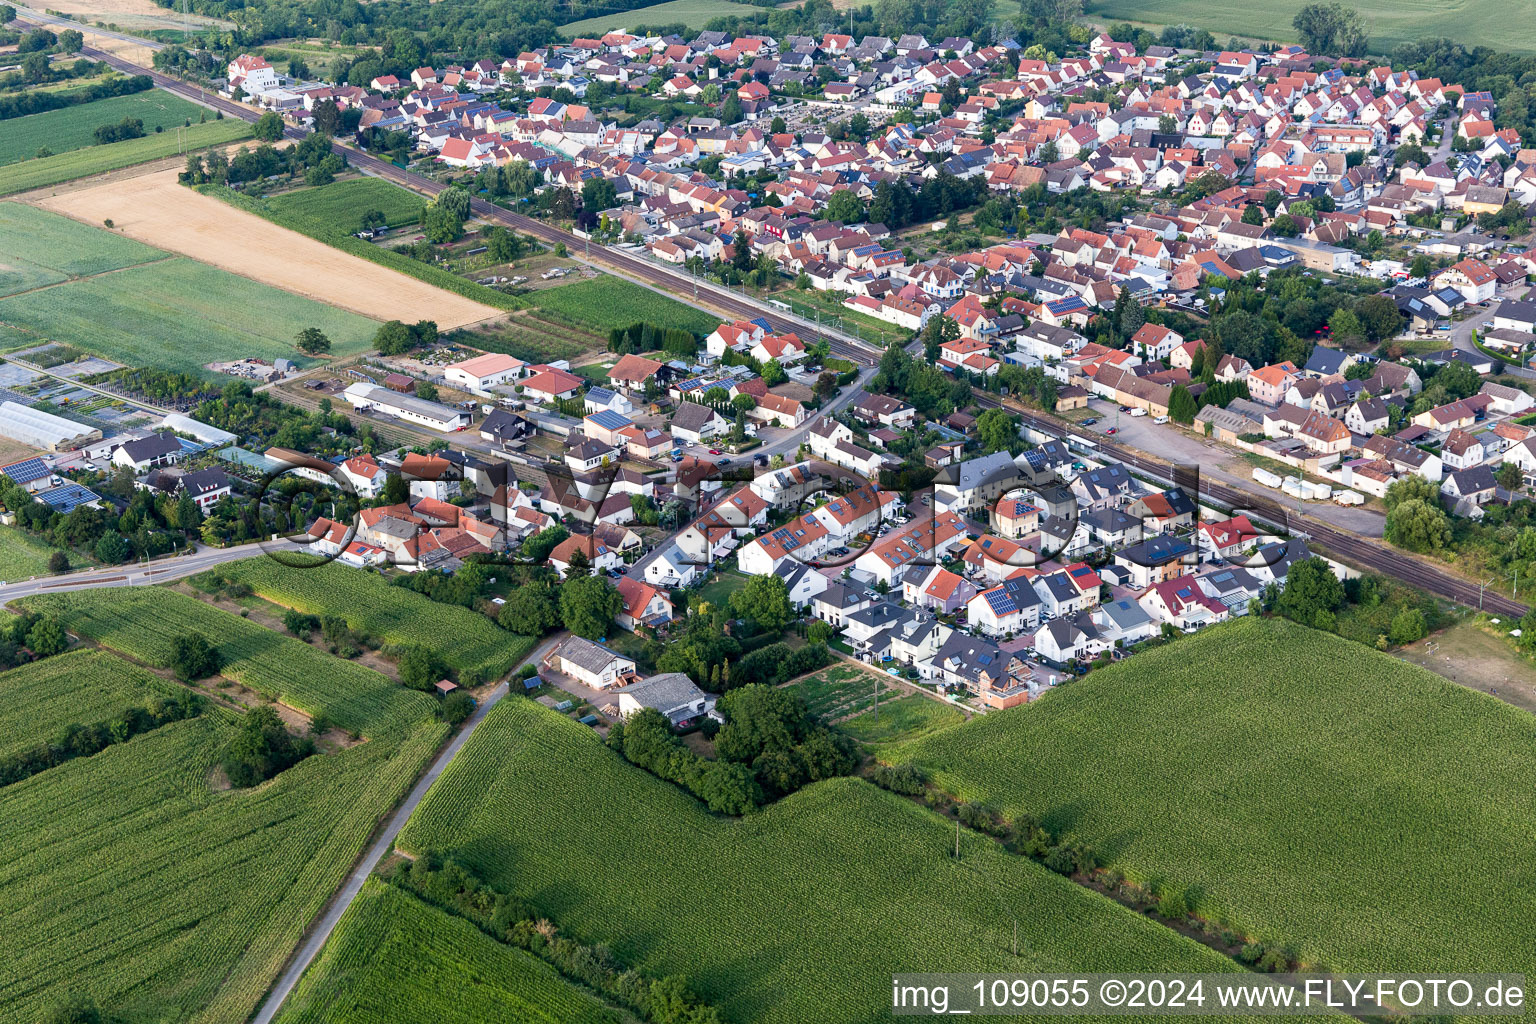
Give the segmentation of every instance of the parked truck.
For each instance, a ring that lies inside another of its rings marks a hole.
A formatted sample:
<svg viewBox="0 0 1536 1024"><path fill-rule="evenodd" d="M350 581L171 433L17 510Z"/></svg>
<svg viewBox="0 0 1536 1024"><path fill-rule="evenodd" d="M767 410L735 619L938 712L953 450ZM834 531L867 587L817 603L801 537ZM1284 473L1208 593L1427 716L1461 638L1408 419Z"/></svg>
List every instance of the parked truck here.
<svg viewBox="0 0 1536 1024"><path fill-rule="evenodd" d="M1361 494L1353 490L1346 489L1334 492L1331 499L1337 504L1346 506L1359 505L1363 505L1365 501L1365 497Z"/></svg>

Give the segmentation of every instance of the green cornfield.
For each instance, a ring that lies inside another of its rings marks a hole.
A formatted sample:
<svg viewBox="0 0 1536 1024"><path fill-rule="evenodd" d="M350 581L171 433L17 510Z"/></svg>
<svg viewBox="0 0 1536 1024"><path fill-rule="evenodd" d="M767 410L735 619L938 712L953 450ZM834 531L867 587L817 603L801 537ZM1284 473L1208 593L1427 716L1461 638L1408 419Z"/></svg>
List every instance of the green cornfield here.
<svg viewBox="0 0 1536 1024"><path fill-rule="evenodd" d="M51 740L59 729L71 723L89 725L108 720L126 709L158 697L176 695L180 688L103 651L76 650L0 673L0 758Z"/></svg>
<svg viewBox="0 0 1536 1024"><path fill-rule="evenodd" d="M391 644L414 644L433 650L456 674L478 674L483 679L500 678L518 664L534 646L534 640L506 632L485 616L461 606L438 603L406 589L394 587L375 574L332 563L313 568L292 568L266 558L254 558L220 568L224 577L248 584L257 594L271 602L309 614L345 616L350 628Z"/></svg>
<svg viewBox="0 0 1536 1024"><path fill-rule="evenodd" d="M382 179L364 177L335 182L320 187L300 189L268 198L265 202L275 221L290 225L302 221L308 227L307 234L341 231L348 234L362 230L362 215L368 210L376 210L384 214L386 224L393 227L418 222L425 207L425 201L415 193Z"/></svg>
<svg viewBox="0 0 1536 1024"><path fill-rule="evenodd" d="M493 940L469 922L427 904L407 892L374 878L368 880L320 954L285 1004L277 1024L396 1024L401 1021L431 1021L435 1024L625 1024L631 1017L598 1001L531 954Z"/></svg>
<svg viewBox="0 0 1536 1024"><path fill-rule="evenodd" d="M1086 970L1228 971L1233 962L973 833L962 836L962 859L953 860L954 827L931 812L853 777L820 782L741 820L715 817L688 794L617 757L589 729L531 701L507 698L494 708L428 793L396 845L407 851L438 850L453 854L494 886L512 893L574 937L611 946L621 961L653 976L680 972L732 1022L874 1021L888 1016L892 972L928 970L971 972ZM1016 920L1021 956L1009 952ZM444 1014L457 993L440 993Z"/></svg>
<svg viewBox="0 0 1536 1024"><path fill-rule="evenodd" d="M314 756L253 790L222 790L215 784L218 753L234 732L234 714L214 705L197 718L176 722L0 789L0 994L0 1024L35 1024L70 993L87 993L121 1020L243 1024L274 980L307 926L340 884L379 820L402 797L445 736L446 727L424 716L411 727L340 751ZM103 698L123 696L122 686L146 675L111 654L66 654L0 679L5 699L44 684L36 672L87 713ZM8 714L0 724L0 748L36 737L33 727ZM57 718L61 708L38 697L38 713Z"/></svg>
<svg viewBox="0 0 1536 1024"><path fill-rule="evenodd" d="M341 728L372 735L411 726L432 714L434 703L428 695L406 689L370 668L329 656L313 646L212 607L186 595L158 588L115 588L49 594L25 599L22 603L31 610L57 614L69 630L155 667L170 666L174 638L189 632L199 633L217 647L223 663L220 674L306 713L323 714Z"/></svg>
<svg viewBox="0 0 1536 1024"><path fill-rule="evenodd" d="M55 154L85 148L98 148L93 134L98 126L116 124L126 117L141 119L148 138L156 137L156 128L164 128L174 144L177 128L189 119L196 124L200 117L211 116L204 108L158 88L142 92L107 98L8 120L0 142L0 166L35 158L38 151L45 147Z"/></svg>
<svg viewBox="0 0 1536 1024"><path fill-rule="evenodd" d="M1536 891L1529 882L1536 855L1536 720L1529 713L1352 642L1280 620L1241 619L1102 669L1026 707L994 713L882 756L893 762L915 760L946 790L1014 812L1039 813L1050 830L1083 837L1129 877L1183 887L1195 912L1267 943L1294 944L1303 960L1343 971L1530 971L1536 967Z"/></svg>
<svg viewBox="0 0 1536 1024"><path fill-rule="evenodd" d="M561 314L601 334L615 327L624 327L640 322L687 329L701 335L711 333L720 323L719 317L621 278L603 275L598 277L540 290L528 299L538 308Z"/></svg>

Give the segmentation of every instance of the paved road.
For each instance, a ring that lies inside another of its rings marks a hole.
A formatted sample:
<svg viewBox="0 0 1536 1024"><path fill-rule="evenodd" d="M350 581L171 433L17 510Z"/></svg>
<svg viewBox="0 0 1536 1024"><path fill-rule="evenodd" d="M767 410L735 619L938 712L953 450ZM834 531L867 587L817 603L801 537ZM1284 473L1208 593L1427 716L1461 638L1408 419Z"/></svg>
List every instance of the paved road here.
<svg viewBox="0 0 1536 1024"><path fill-rule="evenodd" d="M452 740L437 756L383 826L375 841L360 859L340 890L310 927L307 937L252 1019L252 1024L270 1024L304 972L313 961L377 864L392 852L396 838L429 789L484 719L491 708L508 694L508 684L504 681L486 697ZM526 661L537 664L565 635L559 634L546 640L531 652Z"/></svg>
<svg viewBox="0 0 1536 1024"><path fill-rule="evenodd" d="M8 583L0 582L0 606L13 600L42 593L112 587L155 585L193 575L217 565L262 554L264 550L302 551L303 547L288 541L250 543L226 548L201 547L194 554L170 558L145 564L138 563L84 570L72 573L34 577Z"/></svg>

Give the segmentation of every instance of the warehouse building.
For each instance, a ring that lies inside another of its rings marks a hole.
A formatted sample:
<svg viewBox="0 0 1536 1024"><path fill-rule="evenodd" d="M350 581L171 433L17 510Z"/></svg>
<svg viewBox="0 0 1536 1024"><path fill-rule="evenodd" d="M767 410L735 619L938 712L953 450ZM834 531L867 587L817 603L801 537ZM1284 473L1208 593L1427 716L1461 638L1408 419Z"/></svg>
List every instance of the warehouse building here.
<svg viewBox="0 0 1536 1024"><path fill-rule="evenodd" d="M348 385L343 394L357 411L375 411L442 432L452 432L469 426L472 418L468 412L438 403L394 392L376 385L360 382Z"/></svg>
<svg viewBox="0 0 1536 1024"><path fill-rule="evenodd" d="M103 438L100 431L67 419L11 401L0 402L0 436L37 448L52 451L71 451Z"/></svg>

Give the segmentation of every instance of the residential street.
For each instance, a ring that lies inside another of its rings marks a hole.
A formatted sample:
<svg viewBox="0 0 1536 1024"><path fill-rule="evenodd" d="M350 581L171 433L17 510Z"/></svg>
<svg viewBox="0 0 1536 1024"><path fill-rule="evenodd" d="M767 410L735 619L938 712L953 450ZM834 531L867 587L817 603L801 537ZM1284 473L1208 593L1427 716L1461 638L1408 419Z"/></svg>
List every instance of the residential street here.
<svg viewBox="0 0 1536 1024"><path fill-rule="evenodd" d="M317 955L377 864L393 850L394 841L429 789L483 720L491 708L509 693L507 682L503 682L479 705L457 734L432 762L383 826L374 842L359 860L342 887L309 929L305 940L253 1017L252 1024L270 1024L304 972ZM566 635L562 633L545 640L531 652L525 661L537 664Z"/></svg>

